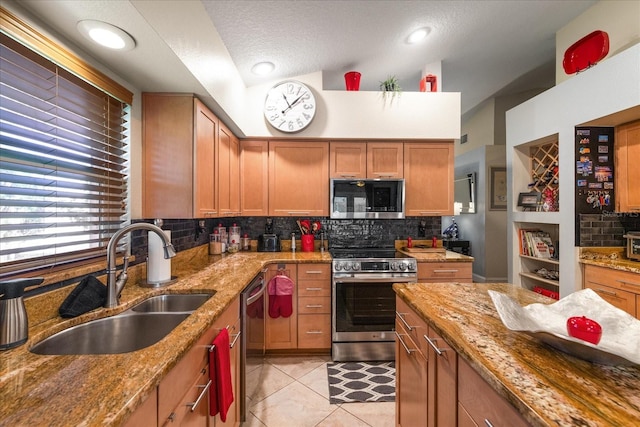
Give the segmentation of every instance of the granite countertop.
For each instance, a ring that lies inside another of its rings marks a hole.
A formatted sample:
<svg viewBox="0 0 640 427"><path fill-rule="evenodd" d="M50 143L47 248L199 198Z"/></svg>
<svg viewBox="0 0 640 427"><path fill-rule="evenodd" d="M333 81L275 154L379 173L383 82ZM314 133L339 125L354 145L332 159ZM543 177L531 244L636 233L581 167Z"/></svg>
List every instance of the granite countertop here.
<svg viewBox="0 0 640 427"><path fill-rule="evenodd" d="M445 252L426 252L408 251L406 247L408 241L404 240L395 240L395 246L396 250L406 256L414 258L419 262L473 262L474 258L470 256L447 250L442 247L442 240L438 240L438 244L437 248ZM426 248L431 247L431 240L414 240L413 243L414 246L424 245Z"/></svg>
<svg viewBox="0 0 640 427"><path fill-rule="evenodd" d="M49 426L108 425L120 425L144 401L147 396L221 314L260 270L270 263L327 263L331 261L330 254L323 252L282 252L272 253L240 252L232 255L208 256L205 247L179 253L178 262L172 263L172 274L177 276L177 282L163 288L143 288L130 278L122 293L120 306L112 309L101 308L73 319L63 319L56 315L58 307L73 287L41 296L25 299L29 318L29 339L25 345L0 353L0 425L42 425L44 419ZM197 293L216 290L215 295L204 304L161 341L147 348L130 353L109 355L81 355L47 356L30 353L29 348L44 338L78 323L119 313L131 307L149 296L167 293Z"/></svg>
<svg viewBox="0 0 640 427"><path fill-rule="evenodd" d="M640 274L640 261L632 260L626 257L625 248L613 247L604 247L602 248L581 248L579 260L580 263L603 267Z"/></svg>
<svg viewBox="0 0 640 427"><path fill-rule="evenodd" d="M473 284L431 283L427 284L394 284L395 292L405 301L451 345L461 357L468 361L497 392L513 404L526 420L535 426L601 426L610 425L623 426L640 425L640 366L624 367L597 365L563 353L526 334L508 330L501 321L487 290L491 289L507 294L524 306L535 302L550 303L555 301L535 293L509 284L497 283Z"/></svg>

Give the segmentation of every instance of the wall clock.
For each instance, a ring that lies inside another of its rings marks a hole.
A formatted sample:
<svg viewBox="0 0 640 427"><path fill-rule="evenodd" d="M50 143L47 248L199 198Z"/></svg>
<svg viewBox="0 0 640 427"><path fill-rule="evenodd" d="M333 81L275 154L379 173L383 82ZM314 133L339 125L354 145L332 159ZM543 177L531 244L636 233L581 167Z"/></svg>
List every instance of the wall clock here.
<svg viewBox="0 0 640 427"><path fill-rule="evenodd" d="M272 87L267 94L264 105L264 114L267 121L271 126L280 131L290 133L298 132L304 129L310 124L314 117L316 112L316 101L314 95L308 87L300 82L292 80L287 80L279 83Z"/></svg>

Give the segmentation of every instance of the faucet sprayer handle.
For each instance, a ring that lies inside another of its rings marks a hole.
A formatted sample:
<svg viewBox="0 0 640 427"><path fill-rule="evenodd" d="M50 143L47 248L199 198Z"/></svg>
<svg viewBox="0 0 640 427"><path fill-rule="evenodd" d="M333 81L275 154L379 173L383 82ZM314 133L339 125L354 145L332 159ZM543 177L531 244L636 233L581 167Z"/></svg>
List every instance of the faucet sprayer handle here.
<svg viewBox="0 0 640 427"><path fill-rule="evenodd" d="M44 280L44 278L20 278L16 279L13 279L0 282L0 300L5 300L17 298L22 296L24 292L25 288L41 284Z"/></svg>

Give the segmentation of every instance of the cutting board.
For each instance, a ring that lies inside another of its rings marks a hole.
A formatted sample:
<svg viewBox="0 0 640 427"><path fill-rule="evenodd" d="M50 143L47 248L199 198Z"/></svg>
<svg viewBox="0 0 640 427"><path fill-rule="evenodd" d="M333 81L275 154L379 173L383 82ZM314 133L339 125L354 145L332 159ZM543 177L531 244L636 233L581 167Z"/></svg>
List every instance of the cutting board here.
<svg viewBox="0 0 640 427"><path fill-rule="evenodd" d="M446 249L442 247L438 247L434 248L429 246L429 247L421 245L419 245L411 248L403 247L403 250L407 252L422 253L446 253Z"/></svg>

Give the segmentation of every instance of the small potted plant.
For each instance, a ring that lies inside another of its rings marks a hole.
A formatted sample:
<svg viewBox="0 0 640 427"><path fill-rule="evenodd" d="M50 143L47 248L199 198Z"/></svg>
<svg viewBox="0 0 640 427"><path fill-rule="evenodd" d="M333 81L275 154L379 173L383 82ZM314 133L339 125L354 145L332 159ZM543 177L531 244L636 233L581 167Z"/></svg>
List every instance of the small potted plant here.
<svg viewBox="0 0 640 427"><path fill-rule="evenodd" d="M396 97L400 96L402 90L398 82L398 79L394 76L390 76L385 80L380 82L380 89L382 92L382 98L384 103L388 98L390 105Z"/></svg>

